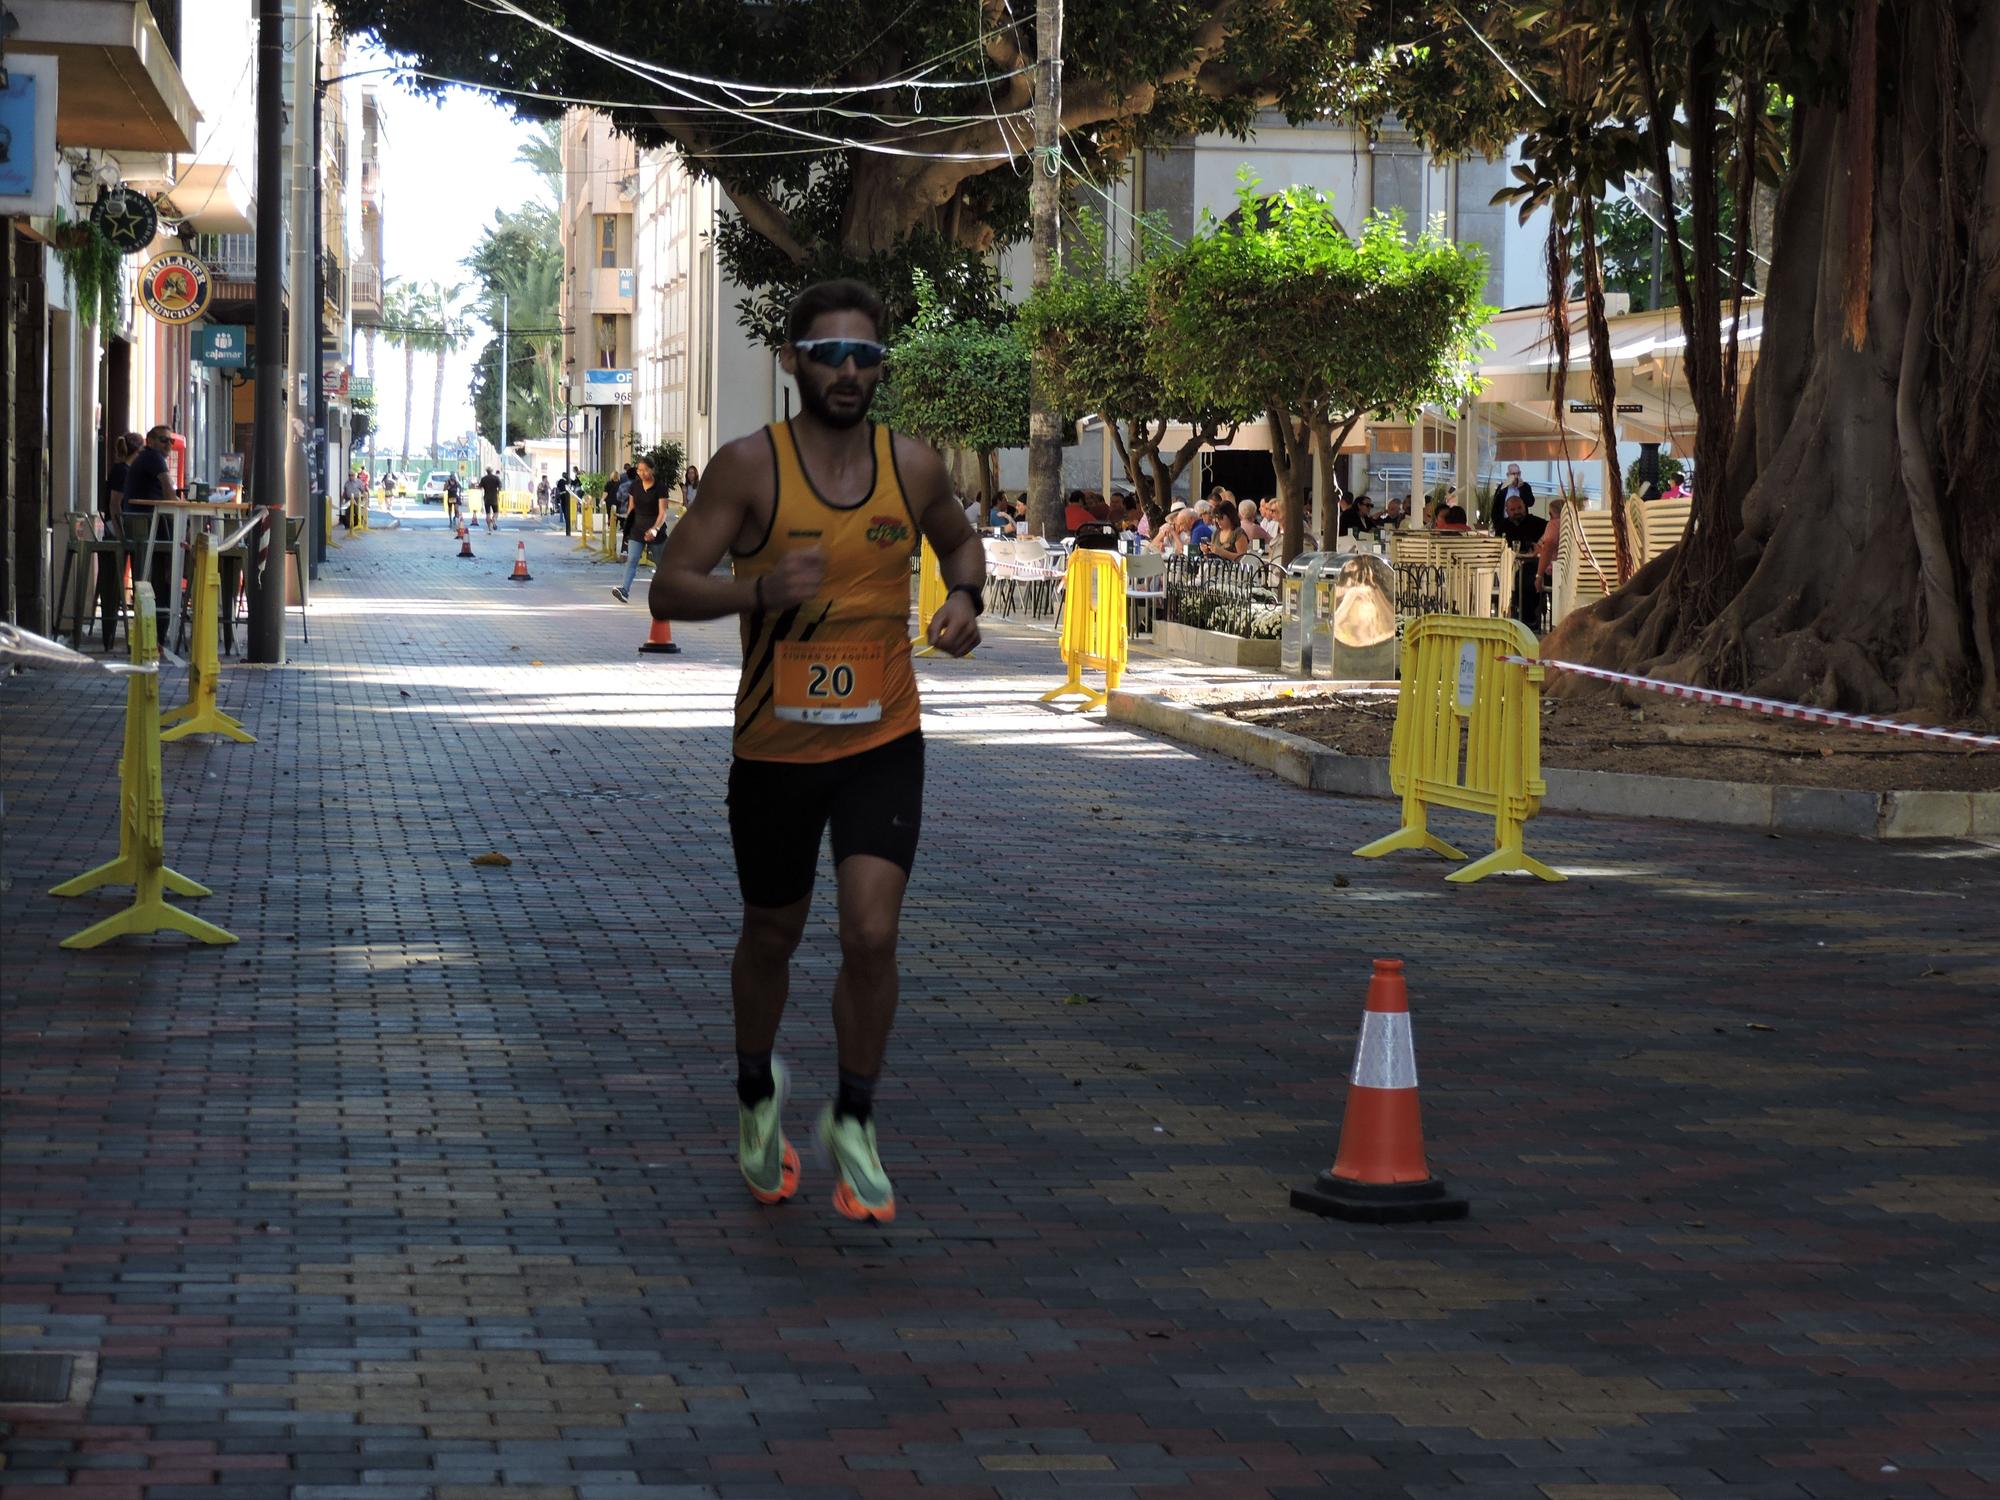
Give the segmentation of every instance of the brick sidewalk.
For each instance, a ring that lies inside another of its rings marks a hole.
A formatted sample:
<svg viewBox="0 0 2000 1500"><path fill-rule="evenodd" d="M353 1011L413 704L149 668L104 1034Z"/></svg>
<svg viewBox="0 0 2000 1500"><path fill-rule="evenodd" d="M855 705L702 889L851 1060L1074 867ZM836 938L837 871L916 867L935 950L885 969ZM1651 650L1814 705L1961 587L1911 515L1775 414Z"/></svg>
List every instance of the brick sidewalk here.
<svg viewBox="0 0 2000 1500"><path fill-rule="evenodd" d="M1003 627L973 661L921 663L931 749L926 838L905 923L905 990L881 1111L902 1217L886 1232L839 1221L813 1160L798 1203L759 1210L735 1175L726 958L737 910L721 806L735 646L727 625L677 628L685 656L641 662L644 611L542 529L475 537L467 564L435 523L356 538L335 554L291 666L224 669L221 701L260 741L166 746L169 862L216 889L192 908L243 938L225 950L138 939L75 955L54 946L115 899L51 900L47 886L109 856L120 689L107 678L0 682L0 789L5 791L5 1196L0 1208L5 1347L95 1353L98 1378L81 1408L6 1408L4 1495L476 1500L496 1497L1386 1496L1600 1500L2000 1494L2000 1194L1995 1064L2000 858L1991 848L1772 840L1654 823L1538 819L1529 846L1571 874L1565 886L1445 886L1438 862L1352 860L1395 809L1300 792L1238 765L1032 703L1060 678L1049 636ZM1294 1215L1284 1193L1329 1161L1370 956L1408 959L1433 1164L1475 1203L1462 1225L1365 1229ZM808 930L783 1046L804 1085L791 1128L802 1139L833 1066L825 1002L837 953L827 911ZM506 582L517 534L529 536L533 584Z"/></svg>

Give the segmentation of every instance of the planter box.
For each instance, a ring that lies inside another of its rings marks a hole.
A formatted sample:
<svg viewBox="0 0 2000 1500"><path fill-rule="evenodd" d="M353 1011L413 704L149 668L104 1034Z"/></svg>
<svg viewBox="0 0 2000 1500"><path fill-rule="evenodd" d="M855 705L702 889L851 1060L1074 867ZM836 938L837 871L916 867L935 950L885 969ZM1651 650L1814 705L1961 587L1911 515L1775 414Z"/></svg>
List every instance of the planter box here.
<svg viewBox="0 0 2000 1500"><path fill-rule="evenodd" d="M1190 627L1161 619L1154 626L1153 645L1158 651L1210 664L1273 672L1279 668L1281 644L1277 639L1253 640L1225 633Z"/></svg>

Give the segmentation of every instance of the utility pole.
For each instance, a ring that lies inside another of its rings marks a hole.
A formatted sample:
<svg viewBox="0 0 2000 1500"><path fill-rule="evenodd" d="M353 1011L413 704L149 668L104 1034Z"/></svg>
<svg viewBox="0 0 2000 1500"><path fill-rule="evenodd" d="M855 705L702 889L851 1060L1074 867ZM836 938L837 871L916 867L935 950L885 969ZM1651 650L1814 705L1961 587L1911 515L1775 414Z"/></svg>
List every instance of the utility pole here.
<svg viewBox="0 0 2000 1500"><path fill-rule="evenodd" d="M326 348L324 316L326 297L324 199L323 121L326 81L320 77L319 20L314 13L312 175L313 226L312 241L314 302L311 311L311 325L314 331L311 373L314 412L311 475L308 491L310 497L311 577L316 580L328 550L327 491L327 459L332 447L324 372Z"/></svg>
<svg viewBox="0 0 2000 1500"><path fill-rule="evenodd" d="M507 428L508 360L508 294L502 291L501 324L499 339L500 389L499 394L499 440L500 464L503 480L506 462Z"/></svg>
<svg viewBox="0 0 2000 1500"><path fill-rule="evenodd" d="M246 566L249 597L249 660L274 665L284 660L285 557L285 454L289 435L285 407L287 364L285 359L283 98L284 0L258 0L256 224L256 330L252 499L266 520Z"/></svg>
<svg viewBox="0 0 2000 1500"><path fill-rule="evenodd" d="M1035 148L1031 184L1031 214L1033 285L1038 289L1047 285L1059 261L1061 173L1060 138L1061 102L1062 0L1037 0L1034 99ZM1031 532L1040 537L1061 536L1063 529L1061 433L1058 414L1049 395L1046 377L1036 360L1029 418L1029 511Z"/></svg>

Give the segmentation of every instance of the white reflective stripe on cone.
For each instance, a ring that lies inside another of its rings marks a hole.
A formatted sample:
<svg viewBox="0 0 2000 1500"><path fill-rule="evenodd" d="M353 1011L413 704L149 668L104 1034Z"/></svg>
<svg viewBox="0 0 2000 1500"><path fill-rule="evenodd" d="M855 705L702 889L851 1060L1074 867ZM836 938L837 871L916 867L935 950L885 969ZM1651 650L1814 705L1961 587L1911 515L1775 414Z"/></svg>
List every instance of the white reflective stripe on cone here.
<svg viewBox="0 0 2000 1500"><path fill-rule="evenodd" d="M1407 1012L1365 1011L1350 1082L1355 1086L1389 1089L1416 1088L1418 1083L1415 1067L1409 1016Z"/></svg>

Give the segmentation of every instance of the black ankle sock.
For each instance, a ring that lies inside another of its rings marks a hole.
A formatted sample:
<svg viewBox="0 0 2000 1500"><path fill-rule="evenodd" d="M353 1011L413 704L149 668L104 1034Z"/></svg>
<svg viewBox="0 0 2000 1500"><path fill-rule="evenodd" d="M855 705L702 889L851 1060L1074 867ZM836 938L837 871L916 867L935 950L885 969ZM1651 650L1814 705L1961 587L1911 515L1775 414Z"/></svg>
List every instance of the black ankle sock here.
<svg viewBox="0 0 2000 1500"><path fill-rule="evenodd" d="M737 1092L741 1103L748 1108L774 1096L776 1088L772 1064L773 1051L766 1050L759 1053L737 1052L738 1064Z"/></svg>
<svg viewBox="0 0 2000 1500"><path fill-rule="evenodd" d="M859 1075L841 1067L838 1074L838 1090L834 1106L835 1118L846 1117L865 1124L871 1118L873 1097L878 1075Z"/></svg>

